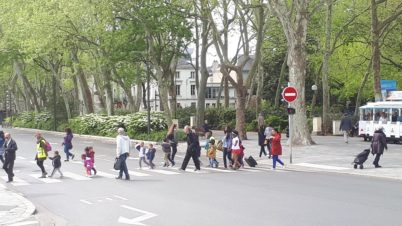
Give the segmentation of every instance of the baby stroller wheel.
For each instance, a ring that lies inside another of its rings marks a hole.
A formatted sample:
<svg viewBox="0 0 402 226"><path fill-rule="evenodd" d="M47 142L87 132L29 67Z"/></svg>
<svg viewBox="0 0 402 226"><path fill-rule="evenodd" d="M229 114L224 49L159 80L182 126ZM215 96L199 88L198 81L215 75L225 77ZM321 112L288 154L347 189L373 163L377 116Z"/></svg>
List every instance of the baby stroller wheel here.
<svg viewBox="0 0 402 226"><path fill-rule="evenodd" d="M354 169L357 169L357 164L354 164Z"/></svg>
<svg viewBox="0 0 402 226"><path fill-rule="evenodd" d="M363 169L364 168L363 165L360 165L360 169Z"/></svg>

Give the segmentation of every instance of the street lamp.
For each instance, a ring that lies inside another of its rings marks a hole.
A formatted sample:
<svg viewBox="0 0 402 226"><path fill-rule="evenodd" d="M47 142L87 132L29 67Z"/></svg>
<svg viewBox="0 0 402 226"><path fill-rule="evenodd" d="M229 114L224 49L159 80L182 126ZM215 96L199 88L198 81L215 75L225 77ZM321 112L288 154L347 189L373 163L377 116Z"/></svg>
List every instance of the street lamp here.
<svg viewBox="0 0 402 226"><path fill-rule="evenodd" d="M315 104L317 96L317 92L318 88L316 84L313 84L311 87L311 89L314 93L313 104L312 102L311 116L309 117L314 117L314 112Z"/></svg>

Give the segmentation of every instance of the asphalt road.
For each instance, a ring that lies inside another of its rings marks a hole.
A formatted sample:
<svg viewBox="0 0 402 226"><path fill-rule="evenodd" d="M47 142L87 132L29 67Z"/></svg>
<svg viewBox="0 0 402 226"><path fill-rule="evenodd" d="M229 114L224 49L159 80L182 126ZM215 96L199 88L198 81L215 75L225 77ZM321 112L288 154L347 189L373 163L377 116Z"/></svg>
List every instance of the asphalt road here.
<svg viewBox="0 0 402 226"><path fill-rule="evenodd" d="M265 166L254 170L247 169L238 171L213 170L204 168L197 174L190 168L185 172L181 172L174 168L162 168L162 155L159 146L157 154L157 169L162 171L139 170L137 156L132 156L128 161L129 169L138 175L132 175L132 181L117 180L113 178L116 174L112 169L115 150L115 146L103 140L76 138L73 141L76 157L75 161L63 163L62 170L65 174L64 179L38 179L40 171L34 162L35 150L35 138L32 132L17 130L10 130L19 147L18 156L15 166L17 181L8 187L23 194L38 207L38 216L43 225L100 226L128 225L173 226L199 226L300 225L402 225L402 183L398 181L328 173L314 173L291 171L278 169L274 171ZM96 167L100 173L96 177L85 178L85 171L79 157L84 147L89 145L94 146L96 153ZM46 135L46 139L52 144L53 148L61 150L62 136ZM51 172L51 162L46 160L47 172ZM177 162L181 164L183 153L181 149ZM5 172L0 173L4 184Z"/></svg>

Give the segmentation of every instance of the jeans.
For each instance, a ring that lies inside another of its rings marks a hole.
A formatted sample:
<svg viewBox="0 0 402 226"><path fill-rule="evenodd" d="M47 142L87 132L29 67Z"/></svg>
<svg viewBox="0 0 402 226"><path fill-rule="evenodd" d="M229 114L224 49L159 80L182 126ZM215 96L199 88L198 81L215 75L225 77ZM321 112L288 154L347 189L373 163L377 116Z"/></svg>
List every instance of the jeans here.
<svg viewBox="0 0 402 226"><path fill-rule="evenodd" d="M37 162L37 164L41 170L42 174L43 175L47 174L47 173L44 167L44 163L45 159L37 159L36 164Z"/></svg>
<svg viewBox="0 0 402 226"><path fill-rule="evenodd" d="M181 167L182 170L185 170L187 166L190 159L191 158L192 158L195 166L197 170L200 170L200 162L198 158L198 152L195 150L187 149L186 154Z"/></svg>
<svg viewBox="0 0 402 226"><path fill-rule="evenodd" d="M64 145L64 151L66 155L66 159L69 160L69 157L74 155L71 153L70 152L71 148L70 148L66 145Z"/></svg>
<svg viewBox="0 0 402 226"><path fill-rule="evenodd" d="M265 149L265 145L260 145L260 153L259 155L260 159L263 153L265 156L267 155Z"/></svg>
<svg viewBox="0 0 402 226"><path fill-rule="evenodd" d="M172 145L171 148L172 148L172 152L170 156L171 161L174 162L174 158L177 152L177 146L176 145Z"/></svg>
<svg viewBox="0 0 402 226"><path fill-rule="evenodd" d="M63 176L63 175L60 169L60 167L56 168L54 168L50 176L50 177L54 177L52 176L54 175L57 170L61 176L62 178Z"/></svg>
<svg viewBox="0 0 402 226"><path fill-rule="evenodd" d="M218 162L216 159L217 158L209 158L209 162L211 167L216 168L217 168L219 163Z"/></svg>
<svg viewBox="0 0 402 226"><path fill-rule="evenodd" d="M223 155L224 167L227 168L227 159L229 160L229 164L231 165L233 164L232 161L231 154L231 150L227 149L229 148L224 148L223 151Z"/></svg>
<svg viewBox="0 0 402 226"><path fill-rule="evenodd" d="M376 166L379 166L379 162L381 155L382 154L376 154L375 157L373 164Z"/></svg>
<svg viewBox="0 0 402 226"><path fill-rule="evenodd" d="M130 177L128 173L128 169L127 167L126 160L128 155L129 154L125 153L121 155L120 154L119 158L121 162L119 174L119 178L122 178L123 172L124 172L126 179L130 179Z"/></svg>
<svg viewBox="0 0 402 226"><path fill-rule="evenodd" d="M280 160L278 155L273 155L272 160L273 158L273 169L277 168L276 167L276 162L279 162L283 167L284 163Z"/></svg>
<svg viewBox="0 0 402 226"><path fill-rule="evenodd" d="M147 162L145 157L140 157L139 160L139 167L142 168L142 162L143 162L147 165L149 166L149 163Z"/></svg>
<svg viewBox="0 0 402 226"><path fill-rule="evenodd" d="M149 164L152 169L155 168L155 164L153 163L153 159L147 159L149 160Z"/></svg>
<svg viewBox="0 0 402 226"><path fill-rule="evenodd" d="M347 144L348 142L349 132L347 131L343 131L343 134L344 140Z"/></svg>

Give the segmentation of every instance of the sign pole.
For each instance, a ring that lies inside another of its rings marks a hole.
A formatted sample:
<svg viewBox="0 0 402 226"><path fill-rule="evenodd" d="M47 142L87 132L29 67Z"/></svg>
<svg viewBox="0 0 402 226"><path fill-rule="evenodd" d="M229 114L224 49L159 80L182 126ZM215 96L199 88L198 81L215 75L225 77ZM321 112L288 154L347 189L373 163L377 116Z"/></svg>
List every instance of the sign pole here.
<svg viewBox="0 0 402 226"><path fill-rule="evenodd" d="M288 127L289 133L289 137L290 143L289 141L290 155L290 164L292 164L292 157L293 153L292 148L292 142L293 142L292 138L293 133L292 131L293 125L292 125L293 123L292 118L293 120L292 114L289 114L288 118L288 122L289 128ZM291 102L288 102L288 106L290 109L291 105ZM288 87L290 87L290 83L288 83Z"/></svg>
<svg viewBox="0 0 402 226"><path fill-rule="evenodd" d="M292 159L293 155L292 144L293 138L293 134L292 130L293 126L293 114L295 114L295 109L291 107L291 103L295 101L297 99L298 93L296 88L289 85L291 84L288 81L288 87L287 87L283 90L282 95L285 101L288 102L288 126L289 138L290 158L290 164L294 163L293 162Z"/></svg>

